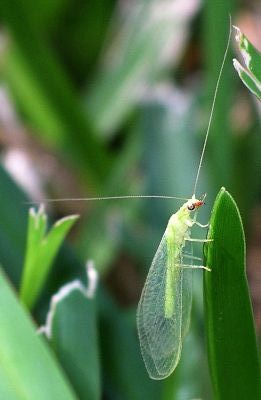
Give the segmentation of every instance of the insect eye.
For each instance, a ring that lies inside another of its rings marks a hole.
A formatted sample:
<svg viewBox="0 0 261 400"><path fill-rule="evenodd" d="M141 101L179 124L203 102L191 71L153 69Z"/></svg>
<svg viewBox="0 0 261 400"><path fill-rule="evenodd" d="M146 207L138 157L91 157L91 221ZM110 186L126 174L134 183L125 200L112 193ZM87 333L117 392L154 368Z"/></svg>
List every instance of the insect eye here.
<svg viewBox="0 0 261 400"><path fill-rule="evenodd" d="M193 204L192 204L187 207L189 211L190 210L191 211L195 209L195 205Z"/></svg>

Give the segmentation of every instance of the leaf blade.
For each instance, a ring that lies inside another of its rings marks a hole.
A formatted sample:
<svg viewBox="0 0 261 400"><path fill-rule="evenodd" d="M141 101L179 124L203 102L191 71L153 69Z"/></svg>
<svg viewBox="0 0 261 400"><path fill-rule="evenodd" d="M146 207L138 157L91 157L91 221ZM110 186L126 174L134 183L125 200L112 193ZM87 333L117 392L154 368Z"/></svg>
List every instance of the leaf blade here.
<svg viewBox="0 0 261 400"><path fill-rule="evenodd" d="M53 313L51 331L51 338L50 342L58 358L65 370L76 391L80 398L89 398L94 400L98 400L101 396L100 377L100 369L98 351L98 345L96 313L95 300L87 297L87 290L80 281L74 281L62 287L58 293L53 298L57 299Z"/></svg>
<svg viewBox="0 0 261 400"><path fill-rule="evenodd" d="M37 334L31 321L19 304L6 280L2 271L0 271L0 343L0 398L5 398L17 400L21 400L26 398L43 400L47 398L60 398L68 400L77 400L58 365L45 344ZM20 329L15 329L16 325Z"/></svg>
<svg viewBox="0 0 261 400"><path fill-rule="evenodd" d="M229 193L223 187L217 197L214 205L210 221L210 229L207 238L215 240L205 246L205 262L211 269L211 273L204 273L205 320L207 331L209 361L215 398L224 400L233 398L242 399L248 398L255 399L259 398L260 392L259 379L260 375L252 310L249 295L245 270L245 238L241 218L237 206Z"/></svg>
<svg viewBox="0 0 261 400"><path fill-rule="evenodd" d="M235 38L238 44L239 50L243 58L246 68L244 68L235 58L233 61L234 67L238 73L239 77L248 89L261 101L261 55L248 39L240 30L238 27L234 26L236 33Z"/></svg>
<svg viewBox="0 0 261 400"><path fill-rule="evenodd" d="M76 214L68 217L63 218L55 223L46 236L45 234L47 223L47 217L42 207L40 207L37 213L32 208L29 212L29 219L27 237L28 238L21 285L20 292L20 299L27 307L32 308L40 294L52 265L53 261L56 256L61 244L69 230L78 217Z"/></svg>

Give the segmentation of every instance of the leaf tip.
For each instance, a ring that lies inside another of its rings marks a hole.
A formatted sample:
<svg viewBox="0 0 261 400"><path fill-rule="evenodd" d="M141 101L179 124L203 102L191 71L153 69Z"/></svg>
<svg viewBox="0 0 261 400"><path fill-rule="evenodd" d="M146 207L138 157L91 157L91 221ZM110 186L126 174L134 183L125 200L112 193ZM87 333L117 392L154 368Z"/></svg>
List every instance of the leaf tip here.
<svg viewBox="0 0 261 400"><path fill-rule="evenodd" d="M74 214L74 215L67 216L62 218L59 220L55 222L54 226L57 227L68 221L73 221L71 222L78 220L80 216L78 214Z"/></svg>
<svg viewBox="0 0 261 400"><path fill-rule="evenodd" d="M237 26L233 25L232 26L234 29L236 33L235 34L235 38L237 42L240 42L242 35L242 34L240 30Z"/></svg>

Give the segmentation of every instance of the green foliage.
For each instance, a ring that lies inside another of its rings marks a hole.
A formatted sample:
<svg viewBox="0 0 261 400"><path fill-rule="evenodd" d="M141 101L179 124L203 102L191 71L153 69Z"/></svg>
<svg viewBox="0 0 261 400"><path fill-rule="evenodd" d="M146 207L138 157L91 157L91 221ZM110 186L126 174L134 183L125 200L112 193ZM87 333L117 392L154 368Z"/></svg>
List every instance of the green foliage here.
<svg viewBox="0 0 261 400"><path fill-rule="evenodd" d="M239 50L245 64L245 67L241 64L235 59L233 60L234 66L238 73L242 81L249 90L261 101L261 55L259 51L255 48L247 38L240 30L239 28L235 27L236 31L235 37L238 44Z"/></svg>
<svg viewBox="0 0 261 400"><path fill-rule="evenodd" d="M55 257L66 235L78 217L74 215L64 218L56 222L46 235L47 225L47 216L42 205L36 212L34 208L29 209L27 243L20 293L20 299L28 308L32 309L41 292Z"/></svg>
<svg viewBox="0 0 261 400"><path fill-rule="evenodd" d="M26 227L28 215L28 211L25 205L26 200L28 200L18 185L15 185L13 181L5 169L1 165L0 170L0 174L1 184L3 189L2 194L0 197L0 244L1 262L12 281L16 286L20 282L20 278L23 261L26 238Z"/></svg>
<svg viewBox="0 0 261 400"><path fill-rule="evenodd" d="M165 11L160 12L157 0L151 0L143 2L135 1L137 7L128 7L128 11L125 15L118 31L114 32L112 48L106 49L110 60L98 75L97 82L87 99L90 111L99 130L107 134L112 134L140 98L141 94L140 90L143 85L151 84L157 80L163 69L167 68L173 61L173 54L167 51L169 47L173 46L177 62L179 54L185 39L184 28L190 13L194 11L195 5L191 4L191 9L188 14L181 8L174 6ZM168 16L164 13L168 10ZM99 119L95 118L99 113Z"/></svg>
<svg viewBox="0 0 261 400"><path fill-rule="evenodd" d="M0 277L0 341L0 398L13 400L30 399L54 399L77 400L73 391L48 347L41 337L36 334L36 328L16 298L2 271Z"/></svg>
<svg viewBox="0 0 261 400"><path fill-rule="evenodd" d="M235 87L235 79L233 79L233 70L229 62L231 55L231 47L225 64L218 92L213 120L206 153L205 162L211 169L211 181L214 182L214 186L210 184L211 195L214 197L214 193L223 185L230 187L232 180L234 150L230 126L229 114L228 110L231 109ZM210 110L214 90L220 68L220 64L225 50L225 46L229 33L229 15L234 9L235 0L225 1L215 1L212 2L207 1L203 10L203 35L202 39L204 44L204 63L206 70L206 97L204 103L206 109L203 115L204 123L202 126L202 141L205 133L205 129ZM200 192L204 193L206 188L200 185ZM222 158L220 155L222 145Z"/></svg>
<svg viewBox="0 0 261 400"><path fill-rule="evenodd" d="M72 83L68 79L64 70L48 45L42 38L42 34L31 15L28 1L22 2L14 0L11 4L8 0L4 0L1 4L0 9L11 34L11 44L7 49L5 62L2 68L2 73L10 88L14 99L33 129L45 143L59 151L78 168L81 173L84 168L89 172L89 177L94 185L104 178L110 163L108 155L95 135L92 126L83 110L83 106L76 96Z"/></svg>
<svg viewBox="0 0 261 400"><path fill-rule="evenodd" d="M50 343L58 358L65 370L79 398L95 399L100 399L101 394L99 357L97 327L95 303L88 294L87 290L80 281L73 281L62 288L52 299L49 320L46 322L50 325L46 328L50 329Z"/></svg>
<svg viewBox="0 0 261 400"><path fill-rule="evenodd" d="M211 273L204 273L205 323L207 333L209 361L215 400L243 399L260 399L260 373L257 348L252 310L246 275L245 262L245 238L241 218L235 202L229 193L223 187L217 197L212 211L208 236L213 241L205 246L205 264L211 269Z"/></svg>

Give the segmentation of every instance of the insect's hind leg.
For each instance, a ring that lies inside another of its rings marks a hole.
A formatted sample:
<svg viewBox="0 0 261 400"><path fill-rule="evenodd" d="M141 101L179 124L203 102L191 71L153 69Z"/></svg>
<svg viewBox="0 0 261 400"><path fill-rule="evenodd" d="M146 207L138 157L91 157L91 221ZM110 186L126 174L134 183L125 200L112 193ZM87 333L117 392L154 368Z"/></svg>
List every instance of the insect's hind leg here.
<svg viewBox="0 0 261 400"><path fill-rule="evenodd" d="M186 264L182 264L179 266L183 268L198 269L203 269L207 271L211 271L211 269L205 266L201 265L194 265ZM214 240L212 239L195 239L188 237L184 239L186 240L184 241L191 242L197 242L202 243L211 242ZM187 259L196 260L202 261L202 259L198 257L196 257L192 255L187 254L183 254L183 257L186 257Z"/></svg>
<svg viewBox="0 0 261 400"><path fill-rule="evenodd" d="M197 269L204 269L210 272L211 270L211 269L205 266L197 265L181 264L180 263L180 267L184 268Z"/></svg>
<svg viewBox="0 0 261 400"><path fill-rule="evenodd" d="M213 239L197 239L189 238L185 238L185 241L194 242L204 243L209 242L213 242Z"/></svg>

